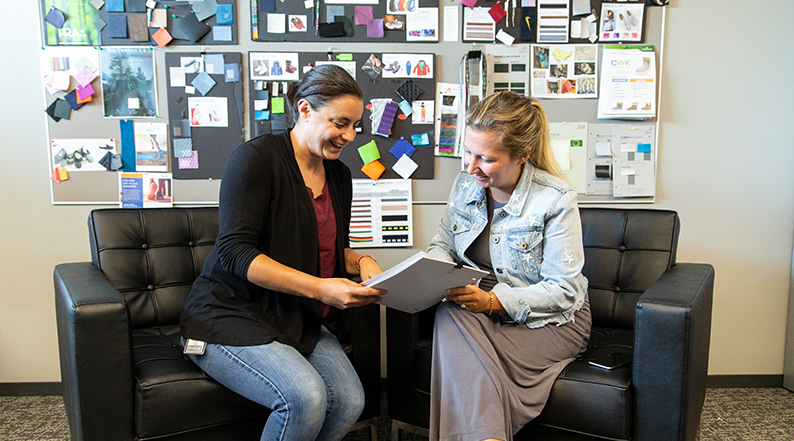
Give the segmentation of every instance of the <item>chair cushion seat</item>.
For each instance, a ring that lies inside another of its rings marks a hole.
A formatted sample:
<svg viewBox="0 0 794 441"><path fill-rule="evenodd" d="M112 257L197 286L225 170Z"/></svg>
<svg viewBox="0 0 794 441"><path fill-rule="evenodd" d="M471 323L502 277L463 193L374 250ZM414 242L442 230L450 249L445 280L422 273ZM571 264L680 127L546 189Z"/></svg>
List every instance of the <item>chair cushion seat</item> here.
<svg viewBox="0 0 794 441"><path fill-rule="evenodd" d="M615 439L627 439L631 438L633 399L631 380L631 365L609 370L593 366L587 361L602 355L617 353L632 355L633 331L598 327L593 327L587 351L578 359L567 366L559 375L552 389L546 406L541 414L533 423L546 425L575 432ZM432 339L417 340L414 346L414 357L416 369L413 374L413 388L418 392L430 395L431 357ZM531 425L520 431L518 435L531 434Z"/></svg>
<svg viewBox="0 0 794 441"><path fill-rule="evenodd" d="M133 356L133 371L135 379L134 410L135 433L139 439L168 435L229 422L258 418L262 419L261 428L270 410L236 394L209 377L190 360L183 356L179 340L180 334L178 325L133 330L132 334Z"/></svg>

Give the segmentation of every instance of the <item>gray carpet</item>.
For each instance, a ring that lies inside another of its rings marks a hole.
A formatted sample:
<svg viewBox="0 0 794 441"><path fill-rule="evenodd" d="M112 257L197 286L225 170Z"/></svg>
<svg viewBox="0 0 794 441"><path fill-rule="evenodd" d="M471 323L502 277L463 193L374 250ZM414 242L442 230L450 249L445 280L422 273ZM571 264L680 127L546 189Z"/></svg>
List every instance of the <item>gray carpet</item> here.
<svg viewBox="0 0 794 441"><path fill-rule="evenodd" d="M699 441L722 440L741 441L794 440L794 393L782 388L738 388L734 389L708 389L703 411L699 437ZM64 405L61 396L8 397L3 395L0 399L0 441L70 441ZM390 432L388 416L385 412L379 420L379 440L388 441ZM363 441L369 439L366 429L347 435L344 441ZM407 434L404 441L417 441L425 438Z"/></svg>

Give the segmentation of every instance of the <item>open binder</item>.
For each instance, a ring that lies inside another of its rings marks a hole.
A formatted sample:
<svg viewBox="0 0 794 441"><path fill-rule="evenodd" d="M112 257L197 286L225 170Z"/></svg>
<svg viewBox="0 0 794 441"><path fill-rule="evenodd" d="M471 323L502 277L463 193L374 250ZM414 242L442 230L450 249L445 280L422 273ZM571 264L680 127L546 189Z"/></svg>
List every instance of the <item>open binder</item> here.
<svg viewBox="0 0 794 441"><path fill-rule="evenodd" d="M447 289L476 283L489 272L433 257L424 252L419 252L388 270L364 282L362 285L387 290L387 294L383 296L382 305L409 313L415 313L433 306L444 298Z"/></svg>

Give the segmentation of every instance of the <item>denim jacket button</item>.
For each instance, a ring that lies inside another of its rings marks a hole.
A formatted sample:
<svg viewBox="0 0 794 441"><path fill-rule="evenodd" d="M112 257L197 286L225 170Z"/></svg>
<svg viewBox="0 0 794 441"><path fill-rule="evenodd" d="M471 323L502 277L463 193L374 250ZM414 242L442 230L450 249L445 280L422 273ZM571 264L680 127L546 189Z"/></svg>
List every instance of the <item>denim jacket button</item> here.
<svg viewBox="0 0 794 441"><path fill-rule="evenodd" d="M498 245L499 241L499 237L494 237L493 239L494 243L497 243Z"/></svg>
<svg viewBox="0 0 794 441"><path fill-rule="evenodd" d="M500 217L504 218L505 217L507 216L507 213L503 211L500 213Z"/></svg>
<svg viewBox="0 0 794 441"><path fill-rule="evenodd" d="M504 273L503 272L502 268L496 268L496 272L500 274Z"/></svg>

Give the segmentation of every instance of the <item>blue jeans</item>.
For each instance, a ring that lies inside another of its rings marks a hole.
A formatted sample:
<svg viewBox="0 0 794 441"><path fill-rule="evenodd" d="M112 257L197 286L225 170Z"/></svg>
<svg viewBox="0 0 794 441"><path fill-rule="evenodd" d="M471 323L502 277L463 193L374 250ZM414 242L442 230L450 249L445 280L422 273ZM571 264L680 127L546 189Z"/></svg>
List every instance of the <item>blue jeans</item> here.
<svg viewBox="0 0 794 441"><path fill-rule="evenodd" d="M317 345L310 354L302 354L290 346L276 342L257 346L231 346L208 343L204 355L188 355L200 368L214 379L233 391L272 410L261 436L261 441L282 440L341 440L356 422L364 407L364 391L355 371L336 338L326 328L322 327Z"/></svg>

